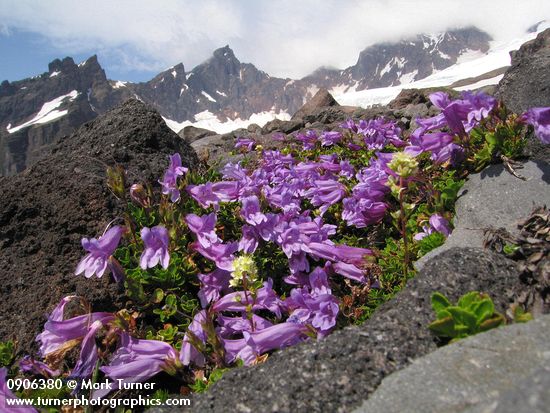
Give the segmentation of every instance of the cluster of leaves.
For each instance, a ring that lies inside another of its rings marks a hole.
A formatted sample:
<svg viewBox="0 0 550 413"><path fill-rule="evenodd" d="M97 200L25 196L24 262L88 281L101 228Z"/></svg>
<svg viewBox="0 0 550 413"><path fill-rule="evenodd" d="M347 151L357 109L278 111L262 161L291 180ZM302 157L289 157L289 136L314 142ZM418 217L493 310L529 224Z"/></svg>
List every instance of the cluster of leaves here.
<svg viewBox="0 0 550 413"><path fill-rule="evenodd" d="M437 320L429 324L429 328L433 333L439 337L453 341L495 328L506 323L505 317L501 314L495 311L494 303L488 295L480 293L476 291L472 291L462 296L454 306L443 294L436 292L431 297L432 307L437 316Z"/></svg>

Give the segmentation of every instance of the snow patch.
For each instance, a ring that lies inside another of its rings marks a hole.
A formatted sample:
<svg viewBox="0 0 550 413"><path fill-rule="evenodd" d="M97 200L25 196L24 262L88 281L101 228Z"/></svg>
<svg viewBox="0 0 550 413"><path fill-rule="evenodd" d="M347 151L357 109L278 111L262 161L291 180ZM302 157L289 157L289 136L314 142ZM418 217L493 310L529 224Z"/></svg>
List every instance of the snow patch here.
<svg viewBox="0 0 550 413"><path fill-rule="evenodd" d="M417 74L418 74L418 70L417 69L413 71L408 73L402 74L399 79L398 79L401 85L409 84L409 83L413 82Z"/></svg>
<svg viewBox="0 0 550 413"><path fill-rule="evenodd" d="M112 87L115 89L121 88L122 87L126 87L127 81L116 81L116 82Z"/></svg>
<svg viewBox="0 0 550 413"><path fill-rule="evenodd" d="M216 100L210 95L204 91L201 91L201 94L207 98L208 100L212 102L216 102Z"/></svg>
<svg viewBox="0 0 550 413"><path fill-rule="evenodd" d="M168 127L177 133L187 126L193 126L206 129L211 130L219 134L227 133L240 128L245 128L254 123L263 126L268 122L275 119L290 120L291 116L285 112L276 113L275 111L263 112L254 114L249 118L244 120L239 118L223 122L218 119L216 115L206 109L205 111L198 113L194 116L195 122L189 121L179 122L163 117Z"/></svg>
<svg viewBox="0 0 550 413"><path fill-rule="evenodd" d="M303 102L304 104L314 96L320 89L317 85L314 84L308 87L307 86L305 97L304 95Z"/></svg>
<svg viewBox="0 0 550 413"><path fill-rule="evenodd" d="M172 70L172 72L171 73L174 78L178 77L177 76L177 74L176 70Z"/></svg>
<svg viewBox="0 0 550 413"><path fill-rule="evenodd" d="M59 71L55 71L51 73L49 77L51 78L57 76L62 72Z"/></svg>
<svg viewBox="0 0 550 413"><path fill-rule="evenodd" d="M471 90L477 89L485 86L494 85L498 84L502 78L503 78L504 74L499 75L492 78L481 80L472 84L460 87L455 87L454 89L458 91Z"/></svg>
<svg viewBox="0 0 550 413"><path fill-rule="evenodd" d="M220 90L216 90L216 93L221 96L226 97L228 96L223 92L218 91Z"/></svg>
<svg viewBox="0 0 550 413"><path fill-rule="evenodd" d="M41 124L49 122L64 116L68 113L68 109L60 111L56 109L67 99L70 101L74 101L79 94L75 89L68 94L61 96L43 104L43 105L39 112L30 120L18 126L11 128L11 123L7 129L10 134L35 124Z"/></svg>
<svg viewBox="0 0 550 413"><path fill-rule="evenodd" d="M191 72L185 75L187 80L195 73Z"/></svg>
<svg viewBox="0 0 550 413"><path fill-rule="evenodd" d="M184 84L180 91L179 97L180 96L181 98L181 96L185 91L189 89L188 85Z"/></svg>
<svg viewBox="0 0 550 413"><path fill-rule="evenodd" d="M381 71L380 73L380 77L381 77L386 73L391 72L392 68L396 66L400 69L402 69L407 61L402 57L395 57L391 59Z"/></svg>

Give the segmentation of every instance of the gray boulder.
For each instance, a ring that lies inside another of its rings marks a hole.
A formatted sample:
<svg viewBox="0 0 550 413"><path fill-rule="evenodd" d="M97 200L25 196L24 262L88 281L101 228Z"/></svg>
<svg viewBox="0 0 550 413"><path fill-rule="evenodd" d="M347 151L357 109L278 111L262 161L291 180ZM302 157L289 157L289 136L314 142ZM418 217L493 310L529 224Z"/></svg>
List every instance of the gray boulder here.
<svg viewBox="0 0 550 413"><path fill-rule="evenodd" d="M531 212L535 206L550 205L550 164L540 161L528 161L517 172L528 180L521 180L511 174L501 165L494 165L487 168L480 173L471 175L459 193L459 198L455 206L456 212L454 223L455 228L444 245L432 251L414 264L419 270L428 260L444 251L454 247L470 247L483 248L484 229L497 229L502 227L512 233L517 233L517 224Z"/></svg>
<svg viewBox="0 0 550 413"><path fill-rule="evenodd" d="M377 412L394 413L420 412L429 413L443 412L452 413L489 413L496 412L517 413L550 412L550 393L547 386L550 382L550 343L547 338L550 327L550 314L531 322L503 327L465 339L444 347L416 361L406 368L387 377L369 399L353 413L373 413Z"/></svg>

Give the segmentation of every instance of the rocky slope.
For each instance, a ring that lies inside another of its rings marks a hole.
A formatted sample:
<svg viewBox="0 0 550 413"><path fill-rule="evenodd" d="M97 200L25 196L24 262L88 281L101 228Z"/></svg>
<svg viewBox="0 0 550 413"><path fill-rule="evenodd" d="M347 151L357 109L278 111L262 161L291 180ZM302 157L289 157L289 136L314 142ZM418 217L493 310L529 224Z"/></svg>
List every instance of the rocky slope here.
<svg viewBox="0 0 550 413"><path fill-rule="evenodd" d="M119 203L106 186L106 167L120 165L127 170L127 184L143 181L156 182L168 165L168 155L178 152L182 154L184 164L193 167L198 163L195 153L187 144L168 128L158 113L137 100L129 101L84 125L71 136L63 139L55 146L51 154L17 176L0 178L0 293L0 341L15 339L18 343L18 351L27 352L34 348L34 338L43 326L46 314L67 294L77 294L87 298L96 309L113 310L125 302L121 291L108 274L99 279L88 279L73 274L77 264L84 252L80 244L81 237L98 237L108 224L120 212Z"/></svg>

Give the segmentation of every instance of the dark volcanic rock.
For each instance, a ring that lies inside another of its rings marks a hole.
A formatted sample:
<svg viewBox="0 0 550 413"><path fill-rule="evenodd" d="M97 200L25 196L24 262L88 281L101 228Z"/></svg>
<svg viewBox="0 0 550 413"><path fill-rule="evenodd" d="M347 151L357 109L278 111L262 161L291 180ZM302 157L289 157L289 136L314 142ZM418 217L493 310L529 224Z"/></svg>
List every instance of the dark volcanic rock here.
<svg viewBox="0 0 550 413"><path fill-rule="evenodd" d="M402 109L411 104L425 104L430 102L424 90L416 89L403 89L396 98L391 101L388 105L390 109Z"/></svg>
<svg viewBox="0 0 550 413"><path fill-rule="evenodd" d="M548 69L550 65L550 28L539 34L536 39L522 45L518 51L511 52L512 64L509 70L507 70L498 87L498 95L510 109L517 113L523 112L531 107L550 106L550 72Z"/></svg>
<svg viewBox="0 0 550 413"><path fill-rule="evenodd" d="M348 411L358 404L377 388L383 377L409 364L414 359L438 348L426 325L434 318L430 304L430 297L433 291L440 291L452 300L456 300L467 291L476 290L486 292L494 297L497 310L502 312L509 305L509 298L520 283L514 269L514 263L498 255L474 249L453 249L442 254L427 264L424 270L407 284L407 288L383 306L361 327L351 327L337 331L323 340L303 344L275 353L264 364L249 368L239 368L226 373L223 378L208 391L195 397L192 404L194 412L224 412L229 405L236 412L272 411L283 412L337 412ZM154 412L178 410L156 409Z"/></svg>
<svg viewBox="0 0 550 413"><path fill-rule="evenodd" d="M208 136L211 136L217 134L214 132L203 128L199 128L192 126L186 126L177 134L184 139L189 143L190 143Z"/></svg>
<svg viewBox="0 0 550 413"><path fill-rule="evenodd" d="M46 316L62 298L69 294L82 295L90 301L94 310L114 310L122 308L124 298L120 287L112 281L110 275L88 279L74 275L75 266L84 253L80 243L80 238L100 235L110 221L120 216L120 204L105 186L106 166L120 165L126 169L128 185L140 181L156 182L168 165L168 155L178 151L182 154L184 165L194 167L197 163L196 155L189 145L168 128L158 113L137 100L131 100L95 120L82 126L76 133L60 142L49 155L21 174L11 177L0 178L0 281L0 341L16 339L20 353L36 349L34 338L42 328Z"/></svg>
<svg viewBox="0 0 550 413"><path fill-rule="evenodd" d="M288 134L298 130L304 126L303 122L299 119L295 119L288 121L278 119L274 119L266 124L261 130L263 134L268 134L276 131Z"/></svg>
<svg viewBox="0 0 550 413"><path fill-rule="evenodd" d="M310 114L317 109L326 107L335 106L339 106L338 102L332 96L326 89L322 88L317 92L313 98L306 103L292 116L292 120L298 119L302 119L306 115Z"/></svg>
<svg viewBox="0 0 550 413"><path fill-rule="evenodd" d="M511 52L512 65L498 85L497 95L510 109L519 114L532 107L550 106L550 64L550 28L538 34L535 39L522 45L518 51ZM527 152L534 159L550 161L550 145L544 145L536 138L532 136L528 143Z"/></svg>

